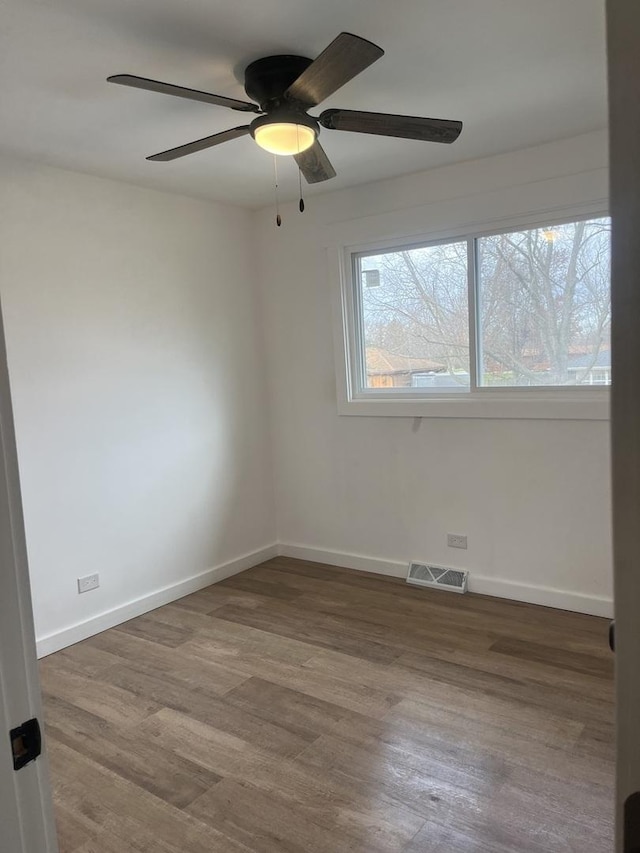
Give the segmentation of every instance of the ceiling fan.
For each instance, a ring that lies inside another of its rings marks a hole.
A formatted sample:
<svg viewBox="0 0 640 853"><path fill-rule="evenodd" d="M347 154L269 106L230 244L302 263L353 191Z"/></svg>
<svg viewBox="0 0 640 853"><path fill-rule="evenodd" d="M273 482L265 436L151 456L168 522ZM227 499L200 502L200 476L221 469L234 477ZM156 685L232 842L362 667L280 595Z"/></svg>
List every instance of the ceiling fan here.
<svg viewBox="0 0 640 853"><path fill-rule="evenodd" d="M462 122L448 120L328 108L316 118L308 114L309 109L315 107L381 57L385 52L372 42L344 31L338 35L315 60L295 55L266 56L253 62L245 69L245 92L256 104L127 74L110 75L108 82L226 107L237 111L258 114L250 124L238 126L148 157L152 161L169 161L250 134L260 147L275 154L293 155L307 183L317 183L335 177L336 173L318 139L320 128L451 144L457 139L462 129Z"/></svg>

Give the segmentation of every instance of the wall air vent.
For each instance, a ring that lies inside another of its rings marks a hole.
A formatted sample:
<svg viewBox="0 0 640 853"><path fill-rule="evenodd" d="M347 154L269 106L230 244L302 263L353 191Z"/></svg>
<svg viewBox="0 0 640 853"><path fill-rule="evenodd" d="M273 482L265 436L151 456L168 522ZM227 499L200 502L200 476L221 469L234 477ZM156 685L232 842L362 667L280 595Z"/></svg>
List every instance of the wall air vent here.
<svg viewBox="0 0 640 853"><path fill-rule="evenodd" d="M445 567L412 562L409 566L407 578L407 583L415 585L461 593L467 592L468 571L453 569Z"/></svg>

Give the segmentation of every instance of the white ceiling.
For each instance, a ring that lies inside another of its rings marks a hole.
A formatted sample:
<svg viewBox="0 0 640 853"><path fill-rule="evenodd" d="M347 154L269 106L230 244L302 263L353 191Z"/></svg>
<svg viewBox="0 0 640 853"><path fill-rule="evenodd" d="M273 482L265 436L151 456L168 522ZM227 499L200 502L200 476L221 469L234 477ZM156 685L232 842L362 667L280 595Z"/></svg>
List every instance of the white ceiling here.
<svg viewBox="0 0 640 853"><path fill-rule="evenodd" d="M130 73L244 99L241 73L250 60L274 53L297 53L314 57L342 30L356 33L384 47L385 56L321 105L457 119L465 122L461 139L451 146L324 131L321 139L339 177L305 191L306 195L516 149L601 128L606 124L606 80L604 0L252 0L3 0L0 44L0 149L50 164L143 185L256 207L273 201L273 159L248 137L169 163L148 163L144 156L244 123L243 113L105 83L107 75ZM280 158L282 196L296 196L297 174L292 158Z"/></svg>

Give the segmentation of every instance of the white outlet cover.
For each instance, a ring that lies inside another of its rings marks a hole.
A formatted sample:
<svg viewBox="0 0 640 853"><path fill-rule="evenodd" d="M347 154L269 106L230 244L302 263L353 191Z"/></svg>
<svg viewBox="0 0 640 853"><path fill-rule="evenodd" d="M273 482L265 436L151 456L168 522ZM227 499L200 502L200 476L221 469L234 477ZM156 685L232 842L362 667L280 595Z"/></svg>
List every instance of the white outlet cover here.
<svg viewBox="0 0 640 853"><path fill-rule="evenodd" d="M449 547L457 548L462 549L467 549L467 536L459 534L451 534L451 533L447 535L447 543Z"/></svg>
<svg viewBox="0 0 640 853"><path fill-rule="evenodd" d="M99 587L99 574L94 574L77 579L78 593L81 594L90 591Z"/></svg>

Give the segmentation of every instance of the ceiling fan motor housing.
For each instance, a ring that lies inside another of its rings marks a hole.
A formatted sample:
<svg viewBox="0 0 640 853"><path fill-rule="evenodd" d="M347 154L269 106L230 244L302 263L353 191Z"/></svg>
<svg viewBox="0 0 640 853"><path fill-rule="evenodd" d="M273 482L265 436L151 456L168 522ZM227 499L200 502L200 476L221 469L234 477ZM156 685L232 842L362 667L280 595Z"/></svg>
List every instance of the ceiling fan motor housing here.
<svg viewBox="0 0 640 853"><path fill-rule="evenodd" d="M255 131L266 125L281 124L289 124L306 126L313 130L316 138L319 136L320 128L318 121L301 110L297 110L289 106L284 106L273 109L267 115L259 116L251 122L250 129L251 136L255 139Z"/></svg>
<svg viewBox="0 0 640 853"><path fill-rule="evenodd" d="M269 112L281 106L285 101L284 94L289 87L312 62L309 58L292 55L267 56L253 62L245 69L245 90L250 99L258 103L264 112Z"/></svg>

